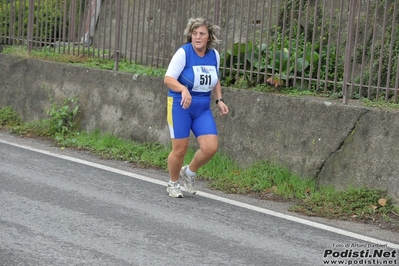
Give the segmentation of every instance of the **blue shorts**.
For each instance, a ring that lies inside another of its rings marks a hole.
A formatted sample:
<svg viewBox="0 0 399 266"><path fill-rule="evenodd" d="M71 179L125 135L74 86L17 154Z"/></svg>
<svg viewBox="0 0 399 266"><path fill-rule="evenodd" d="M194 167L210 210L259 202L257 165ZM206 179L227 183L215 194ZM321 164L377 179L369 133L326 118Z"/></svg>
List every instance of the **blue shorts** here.
<svg viewBox="0 0 399 266"><path fill-rule="evenodd" d="M210 106L211 97L199 97L193 96L191 105L187 109L183 109L182 105L180 105L181 97L175 97L168 96L167 111L167 119L170 131L171 138L177 139L188 138L191 130L196 137L209 134L216 135L218 134L216 124Z"/></svg>

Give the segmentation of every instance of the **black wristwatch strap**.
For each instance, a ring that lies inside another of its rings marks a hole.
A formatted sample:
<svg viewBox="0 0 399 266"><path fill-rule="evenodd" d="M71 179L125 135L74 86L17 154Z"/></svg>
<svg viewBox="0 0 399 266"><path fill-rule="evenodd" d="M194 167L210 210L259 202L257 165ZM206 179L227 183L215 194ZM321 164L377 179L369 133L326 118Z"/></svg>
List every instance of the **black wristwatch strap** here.
<svg viewBox="0 0 399 266"><path fill-rule="evenodd" d="M220 99L216 99L215 104L218 104L220 102L224 102L224 101L221 97Z"/></svg>

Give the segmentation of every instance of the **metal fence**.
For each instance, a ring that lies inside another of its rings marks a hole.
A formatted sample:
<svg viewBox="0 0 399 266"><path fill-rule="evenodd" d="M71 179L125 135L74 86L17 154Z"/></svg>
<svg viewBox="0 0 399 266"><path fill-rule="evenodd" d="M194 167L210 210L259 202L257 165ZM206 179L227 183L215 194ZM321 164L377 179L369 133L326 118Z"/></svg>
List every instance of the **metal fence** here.
<svg viewBox="0 0 399 266"><path fill-rule="evenodd" d="M176 50L184 41L183 31L189 18L200 16L208 18L221 27L220 36L222 42L217 48L221 55L221 78L224 85L256 86L260 89L265 86L292 87L301 90L309 90L340 98L346 103L352 98L381 99L398 102L399 68L399 4L396 0L217 0L0 0L0 44L11 45L26 45L29 50L46 48L55 52L89 56L114 60L114 69L118 71L118 65L122 60L147 66L165 68Z"/></svg>

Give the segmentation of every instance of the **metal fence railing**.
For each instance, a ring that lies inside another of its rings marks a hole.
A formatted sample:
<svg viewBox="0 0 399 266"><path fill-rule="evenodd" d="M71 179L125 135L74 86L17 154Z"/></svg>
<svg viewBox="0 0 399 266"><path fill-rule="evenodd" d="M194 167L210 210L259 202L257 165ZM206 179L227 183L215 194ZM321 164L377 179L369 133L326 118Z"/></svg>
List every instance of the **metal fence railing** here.
<svg viewBox="0 0 399 266"><path fill-rule="evenodd" d="M223 41L218 47L222 59L220 73L224 85L240 84L250 86L268 84L280 87L286 86L314 91L342 98L345 104L352 98L381 99L398 102L399 68L399 4L397 0L278 0L138 0L0 0L0 44L11 45L26 45L29 50L46 48L62 53L86 54L90 56L115 60L114 67L118 71L118 63L123 60L147 66L166 68L173 53L184 41L183 32L188 18L202 15L221 27L220 37Z"/></svg>

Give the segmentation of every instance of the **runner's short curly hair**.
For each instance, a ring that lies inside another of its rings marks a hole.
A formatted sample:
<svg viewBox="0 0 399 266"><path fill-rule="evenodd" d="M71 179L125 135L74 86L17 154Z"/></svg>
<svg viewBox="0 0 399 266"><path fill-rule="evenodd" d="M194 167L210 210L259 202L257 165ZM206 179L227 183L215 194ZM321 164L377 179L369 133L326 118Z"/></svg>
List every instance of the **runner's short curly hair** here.
<svg viewBox="0 0 399 266"><path fill-rule="evenodd" d="M186 37L187 42L190 43L192 42L192 32L199 27L204 26L208 29L209 36L210 40L207 44L207 50L209 50L213 48L218 44L221 42L218 38L216 34L220 29L218 26L214 25L210 22L202 17L197 17L199 18L191 18L189 19L185 30L184 29L184 34Z"/></svg>

